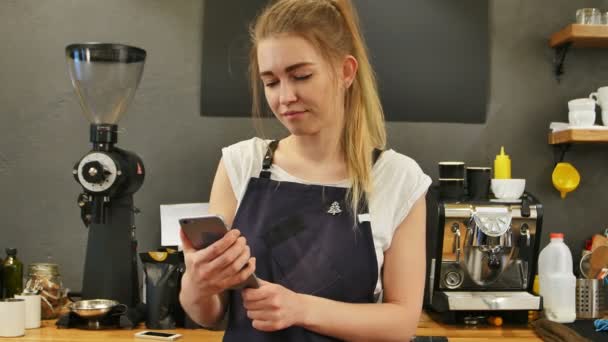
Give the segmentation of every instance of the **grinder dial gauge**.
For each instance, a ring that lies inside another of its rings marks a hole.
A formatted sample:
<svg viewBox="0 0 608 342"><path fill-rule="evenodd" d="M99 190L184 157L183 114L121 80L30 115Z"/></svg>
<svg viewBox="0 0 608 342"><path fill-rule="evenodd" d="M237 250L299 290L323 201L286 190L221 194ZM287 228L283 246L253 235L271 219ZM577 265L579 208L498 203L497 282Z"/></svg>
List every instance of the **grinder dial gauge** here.
<svg viewBox="0 0 608 342"><path fill-rule="evenodd" d="M106 153L98 152L92 152L84 157L79 163L76 171L79 183L87 190L94 193L103 192L107 190L115 184L117 177L120 173L117 163Z"/></svg>

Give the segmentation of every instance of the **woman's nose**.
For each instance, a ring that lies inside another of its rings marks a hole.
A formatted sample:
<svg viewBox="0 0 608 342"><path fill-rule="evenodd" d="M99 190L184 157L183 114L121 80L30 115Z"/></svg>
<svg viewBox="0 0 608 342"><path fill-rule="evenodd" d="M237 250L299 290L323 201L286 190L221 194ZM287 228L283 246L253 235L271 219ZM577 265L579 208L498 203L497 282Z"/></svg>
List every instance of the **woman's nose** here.
<svg viewBox="0 0 608 342"><path fill-rule="evenodd" d="M298 99L297 98L294 87L288 82L282 82L281 85L280 92L279 96L280 104L289 104L294 102Z"/></svg>

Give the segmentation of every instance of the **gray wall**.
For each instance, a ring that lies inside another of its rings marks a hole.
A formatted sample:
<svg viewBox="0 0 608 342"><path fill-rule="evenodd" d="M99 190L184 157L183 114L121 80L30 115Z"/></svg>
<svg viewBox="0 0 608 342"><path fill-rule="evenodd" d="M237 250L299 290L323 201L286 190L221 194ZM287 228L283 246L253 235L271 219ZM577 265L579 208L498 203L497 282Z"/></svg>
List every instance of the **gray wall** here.
<svg viewBox="0 0 608 342"><path fill-rule="evenodd" d="M89 150L88 127L71 87L64 58L64 47L70 43L88 41L121 42L146 48L148 57L140 88L120 127L119 146L137 152L143 159L148 171L145 183L136 196L136 204L143 212L136 218L141 251L156 248L160 240L159 204L207 200L221 147L252 136L255 132L249 119L208 118L199 116L201 60L202 1L120 0L0 0L0 214L0 248L14 245L25 263L44 261L49 257L60 264L65 283L69 288L80 289L87 230L80 221L75 201L80 188L70 174L73 164ZM486 124L388 123L391 147L416 159L427 173L437 179L436 161L460 159L471 165L490 165L502 144L513 159L513 176L527 179L527 189L540 197L546 207L543 244L547 244L549 231L565 231L567 242L577 255L584 239L608 225L606 206L608 202L608 160L606 146L593 145L573 147L566 157L582 172L581 186L565 200L560 199L550 180L553 163L552 149L547 143L548 122L567 120L567 99L585 96L599 86L608 85L608 52L604 50L572 50L566 62L566 74L559 85L551 73L553 51L546 45L550 34L572 21L576 8L608 6L605 1L537 0L493 0L490 7L491 62L488 116ZM280 132L276 125L270 125L270 134Z"/></svg>

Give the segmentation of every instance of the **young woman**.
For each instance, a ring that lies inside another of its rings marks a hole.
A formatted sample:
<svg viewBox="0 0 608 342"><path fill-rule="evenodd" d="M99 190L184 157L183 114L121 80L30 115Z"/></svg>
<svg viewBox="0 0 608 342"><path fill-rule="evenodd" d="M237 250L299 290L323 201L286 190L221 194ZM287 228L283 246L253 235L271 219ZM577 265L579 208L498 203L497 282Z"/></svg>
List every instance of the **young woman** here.
<svg viewBox="0 0 608 342"><path fill-rule="evenodd" d="M431 181L413 160L392 150L383 151L386 141L383 115L375 80L353 6L348 0L280 0L274 2L261 13L252 28L251 75L255 114L260 112L258 97L263 91L269 108L290 133L284 139L272 141L255 138L224 148L210 196L210 212L222 215L233 229L212 246L197 252L182 234L186 266L180 299L189 316L204 326L215 326L229 313L224 341L319 341L342 340L378 341L407 341L414 335L422 306L425 271L425 193ZM254 270L262 285L258 289L226 290L244 281Z"/></svg>

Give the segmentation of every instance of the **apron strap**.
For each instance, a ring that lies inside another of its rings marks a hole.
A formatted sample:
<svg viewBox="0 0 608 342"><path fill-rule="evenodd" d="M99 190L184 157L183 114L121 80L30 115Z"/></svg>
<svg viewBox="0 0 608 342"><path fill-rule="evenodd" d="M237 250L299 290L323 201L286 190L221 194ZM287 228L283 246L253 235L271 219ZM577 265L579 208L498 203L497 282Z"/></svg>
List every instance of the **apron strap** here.
<svg viewBox="0 0 608 342"><path fill-rule="evenodd" d="M269 143L269 144L268 148L264 157L262 166L262 170L260 173L260 178L263 178L270 179L271 174L270 172L270 168L272 164L273 160L274 153L276 150L278 146L279 140L274 140Z"/></svg>
<svg viewBox="0 0 608 342"><path fill-rule="evenodd" d="M372 167L376 163L380 156L383 152L384 151L376 148L373 150L372 161Z"/></svg>
<svg viewBox="0 0 608 342"><path fill-rule="evenodd" d="M273 157L276 150L278 146L280 140L272 140L269 144L265 155L263 160L262 169L259 177L262 178L270 179L271 174L270 172L270 168L273 162ZM379 149L375 148L373 151L372 162L372 167L376 163L383 151Z"/></svg>

